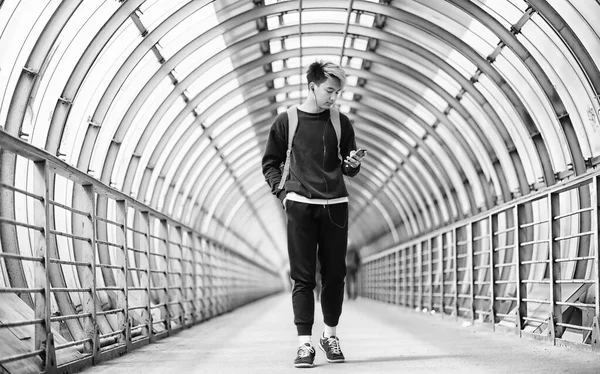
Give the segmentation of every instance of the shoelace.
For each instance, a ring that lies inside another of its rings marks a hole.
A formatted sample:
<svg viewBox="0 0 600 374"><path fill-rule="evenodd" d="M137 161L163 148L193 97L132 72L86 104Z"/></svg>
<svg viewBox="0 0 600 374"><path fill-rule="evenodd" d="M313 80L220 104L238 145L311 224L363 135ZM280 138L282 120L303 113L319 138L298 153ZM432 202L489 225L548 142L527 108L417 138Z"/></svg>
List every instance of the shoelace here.
<svg viewBox="0 0 600 374"><path fill-rule="evenodd" d="M298 352L298 356L302 358L310 356L314 351L315 350L311 347L307 345L303 345L299 347Z"/></svg>
<svg viewBox="0 0 600 374"><path fill-rule="evenodd" d="M331 337L327 339L328 344L334 354L341 354L341 350L339 344L339 340L335 337Z"/></svg>

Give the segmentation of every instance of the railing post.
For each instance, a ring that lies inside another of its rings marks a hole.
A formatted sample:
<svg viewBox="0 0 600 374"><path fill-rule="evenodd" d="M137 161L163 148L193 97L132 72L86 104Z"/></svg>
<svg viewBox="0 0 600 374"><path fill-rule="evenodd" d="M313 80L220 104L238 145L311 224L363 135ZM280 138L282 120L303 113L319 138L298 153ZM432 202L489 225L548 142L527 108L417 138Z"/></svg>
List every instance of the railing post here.
<svg viewBox="0 0 600 374"><path fill-rule="evenodd" d="M219 314L223 313L226 309L227 302L227 298L225 290L226 290L226 283L224 282L225 276L225 271L224 267L225 263L224 256L225 252L225 248L219 245L215 247L219 250L217 250L218 270L218 312Z"/></svg>
<svg viewBox="0 0 600 374"><path fill-rule="evenodd" d="M395 272L395 295L394 302L397 306L400 302L400 286L401 282L400 275L400 262L399 258L400 258L399 250L398 250L394 252Z"/></svg>
<svg viewBox="0 0 600 374"><path fill-rule="evenodd" d="M522 211L523 208L521 204L517 204L514 208L515 240L515 257L516 293L517 305L516 310L515 331L518 336L521 336L524 324L524 319L527 315L527 304L522 300L527 298L527 284L523 281L527 276L524 271L525 270L521 263L521 245L523 234L523 230L521 227L522 218L524 215Z"/></svg>
<svg viewBox="0 0 600 374"><path fill-rule="evenodd" d="M44 367L46 372L51 372L56 369L57 364L54 349L54 341L51 329L51 298L49 272L49 258L50 238L49 213L50 205L49 203L50 195L48 183L49 179L49 173L47 161L34 162L34 194L41 197L42 200L34 200L34 225L44 228L43 232L35 231L35 251L34 256L43 257L43 262L34 262L34 287L44 289L43 293L37 292L34 297L34 309L35 319L42 319L44 323L35 325L34 334L34 350L44 350L42 357Z"/></svg>
<svg viewBox="0 0 600 374"><path fill-rule="evenodd" d="M171 263L170 244L168 224L167 219L160 219L159 232L158 238L159 237L164 246L165 260L165 278L164 276L165 283L162 291L163 293L163 299L165 304L164 313L165 326L167 330L167 336L170 335L172 326L171 319L172 312L171 305L171 291L170 293L171 285L171 270L170 261Z"/></svg>
<svg viewBox="0 0 600 374"><path fill-rule="evenodd" d="M184 269L184 276L189 280L185 282L185 297L188 308L189 322L185 325L190 328L196 320L196 268L196 253L193 241L193 233L189 231L183 231L183 239L184 248L187 248L189 255L188 261L186 263L187 265Z"/></svg>
<svg viewBox="0 0 600 374"><path fill-rule="evenodd" d="M195 278L195 295L197 306L196 308L197 312L196 321L202 321L207 318L205 297L206 291L204 264L204 255L203 255L205 244L205 240L195 235L193 238L196 256L194 266Z"/></svg>
<svg viewBox="0 0 600 374"><path fill-rule="evenodd" d="M594 254L594 269L591 274L596 276L594 285L595 291L595 316L593 317L592 328L592 339L591 341L592 349L596 351L600 351L600 267L600 206L600 176L596 176L592 177L591 192L592 215L591 219L592 223L591 226L593 231L592 238L591 249Z"/></svg>
<svg viewBox="0 0 600 374"><path fill-rule="evenodd" d="M374 298L372 292L372 286L371 286L373 275L373 261L370 261L367 265L367 270L365 280L366 287L366 291L365 291L368 298L372 299Z"/></svg>
<svg viewBox="0 0 600 374"><path fill-rule="evenodd" d="M206 279L205 287L206 291L205 298L208 301L207 304L208 319L216 315L215 278L214 266L213 245L210 241L206 240L206 249L204 258L206 263L205 268L205 281Z"/></svg>
<svg viewBox="0 0 600 374"><path fill-rule="evenodd" d="M408 279L408 274L407 257L408 247L402 249L402 285L402 305L406 307L408 306L408 286L409 288Z"/></svg>
<svg viewBox="0 0 600 374"><path fill-rule="evenodd" d="M560 201L558 193L550 193L547 195L548 205L548 242L549 246L548 251L549 258L550 294L550 305L552 312L549 318L553 319L552 324L549 323L548 327L553 344L556 344L556 338L561 338L564 328L556 323L562 323L562 309L556 302L562 300L561 293L561 287L558 281L562 279L561 270L561 263L556 261L557 258L561 258L560 242L554 239L560 235L560 221L553 218L560 215Z"/></svg>
<svg viewBox="0 0 600 374"><path fill-rule="evenodd" d="M116 200L116 221L120 227L116 231L121 234L116 237L116 243L122 246L120 251L116 251L115 261L118 266L122 266L122 271L116 271L115 280L117 286L123 288L123 292L117 292L117 302L118 308L123 308L122 312L117 314L118 324L119 328L123 330L122 334L118 336L118 343L126 346L128 351L132 349L131 334L131 322L129 318L129 292L128 287L129 267L127 221L127 200Z"/></svg>
<svg viewBox="0 0 600 374"><path fill-rule="evenodd" d="M433 238L429 238L427 241L428 245L428 252L429 262L428 267L429 275L428 279L429 283L429 306L428 310L431 312L434 308L434 287L433 264Z"/></svg>
<svg viewBox="0 0 600 374"><path fill-rule="evenodd" d="M92 340L92 344L88 343L84 344L84 351L93 355L93 360L94 364L100 362L100 350L101 352L99 333L97 321L96 308L97 295L96 286L97 261L96 254L96 222L95 195L94 186L89 184L81 186L83 190L83 197L81 203L82 211L88 212L88 219L83 221L81 232L83 237L90 238L82 244L82 253L81 257L82 261L90 264L90 267L81 269L81 287L85 289L90 289L91 291L82 293L81 300L82 298L83 313L90 314L90 317L84 319L83 323L85 335Z"/></svg>
<svg viewBox="0 0 600 374"><path fill-rule="evenodd" d="M420 312L423 308L423 287L424 289L423 280L423 265L424 267L423 260L423 241L419 241L416 245L416 249L417 265L416 267L418 271L416 279L418 279L418 285L417 306Z"/></svg>
<svg viewBox="0 0 600 374"><path fill-rule="evenodd" d="M212 268L211 245L210 241L206 239L203 239L203 250L202 255L203 259L203 263L202 267L203 271L203 289L204 311L204 318L210 318L214 316L213 309L213 287Z"/></svg>
<svg viewBox="0 0 600 374"><path fill-rule="evenodd" d="M474 240L473 229L474 222L469 222L466 226L467 264L467 273L469 278L470 284L469 288L470 290L470 306L471 322L474 323L476 316L475 289L475 271Z"/></svg>
<svg viewBox="0 0 600 374"><path fill-rule="evenodd" d="M184 305L183 301L184 297L183 286L183 273L182 275L183 261L182 233L181 226L171 226L169 230L169 241L168 245L169 251L169 281L170 287L168 291L169 293L169 299L172 300L170 305L174 319L179 321L181 327L185 326L185 320Z"/></svg>
<svg viewBox="0 0 600 374"><path fill-rule="evenodd" d="M455 319L458 319L459 315L459 298L458 293L459 295L458 266L458 257L457 250L458 246L457 239L457 229L453 228L451 232L451 238L450 240L453 259L453 271L454 293L454 300L453 311Z"/></svg>
<svg viewBox="0 0 600 374"><path fill-rule="evenodd" d="M220 284L220 275L218 263L219 261L218 255L219 247L210 239L207 243L207 252L206 252L208 284L208 295L210 302L210 315L211 317L219 314L220 301L220 294L219 290Z"/></svg>
<svg viewBox="0 0 600 374"><path fill-rule="evenodd" d="M490 303L489 307L490 317L490 321L492 325L492 330L495 331L495 308L496 288L497 270L496 272L495 250L498 246L498 239L495 234L498 230L498 214L491 214L489 218L489 255L490 277Z"/></svg>
<svg viewBox="0 0 600 374"><path fill-rule="evenodd" d="M438 245L438 256L439 260L438 271L440 295L440 310L442 318L445 316L445 294L444 259L444 234L443 232L439 234Z"/></svg>
<svg viewBox="0 0 600 374"><path fill-rule="evenodd" d="M145 318L148 340L150 342L154 342L154 331L153 327L154 323L152 313L152 280L153 276L151 272L152 267L151 264L151 245L152 239L150 236L150 214L146 211L140 211L139 214L138 227L143 236L142 240L140 240L140 251L145 251L146 262L145 263L147 272L140 274L140 287L146 286L145 299L143 296L142 300L146 305L146 310Z"/></svg>
<svg viewBox="0 0 600 374"><path fill-rule="evenodd" d="M229 310L229 308L235 307L235 301L232 296L231 292L232 290L232 286L230 282L223 282L223 294L224 306L223 311ZM232 274L231 269L229 265L232 264L233 259L230 251L223 248L223 263L222 267L223 279L231 279Z"/></svg>
<svg viewBox="0 0 600 374"><path fill-rule="evenodd" d="M415 291L414 293L415 285L415 276L414 249L414 245L412 245L407 247L407 257L410 261L410 265L408 268L409 271L407 277L408 277L409 285L408 291L409 293L409 307L414 309L415 299Z"/></svg>
<svg viewBox="0 0 600 374"><path fill-rule="evenodd" d="M376 265L375 261L373 261L368 265L370 266L369 287L369 292L371 299L376 300L375 288L376 276Z"/></svg>

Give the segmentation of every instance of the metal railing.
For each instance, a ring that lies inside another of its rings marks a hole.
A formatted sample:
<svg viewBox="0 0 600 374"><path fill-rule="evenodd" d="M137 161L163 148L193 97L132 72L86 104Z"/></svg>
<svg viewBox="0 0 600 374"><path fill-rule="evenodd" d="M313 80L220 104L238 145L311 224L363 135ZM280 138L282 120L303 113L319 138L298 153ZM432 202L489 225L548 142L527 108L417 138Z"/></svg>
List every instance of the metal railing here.
<svg viewBox="0 0 600 374"><path fill-rule="evenodd" d="M360 292L361 296L426 312L489 325L493 329L512 330L518 335L549 341L555 344L600 350L599 318L600 314L599 279L599 221L600 171L593 171L565 183L551 187L497 207L489 211L434 231L426 235L365 258L360 276L361 283Z"/></svg>
<svg viewBox="0 0 600 374"><path fill-rule="evenodd" d="M131 198L93 178L40 149L0 131L0 148L4 156L11 155L18 168L28 168L27 177L11 183L0 183L0 204L12 204L14 212L0 216L0 228L15 240L9 248L0 248L3 279L0 285L0 309L3 313L0 323L0 340L4 347L0 356L0 367L8 372L43 371L50 373L77 370L117 356L205 320L283 289L281 276L271 269ZM12 280L14 272L25 275L22 282ZM101 215L97 210L101 201L106 208Z"/></svg>

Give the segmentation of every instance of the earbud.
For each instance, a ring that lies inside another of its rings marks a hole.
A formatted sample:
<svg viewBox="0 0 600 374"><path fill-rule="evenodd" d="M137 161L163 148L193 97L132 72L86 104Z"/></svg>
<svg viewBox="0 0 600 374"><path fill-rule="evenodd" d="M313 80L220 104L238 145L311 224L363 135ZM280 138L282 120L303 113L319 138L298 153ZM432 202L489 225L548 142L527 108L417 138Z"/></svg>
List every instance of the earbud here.
<svg viewBox="0 0 600 374"><path fill-rule="evenodd" d="M314 86L311 86L311 89L314 93Z"/></svg>

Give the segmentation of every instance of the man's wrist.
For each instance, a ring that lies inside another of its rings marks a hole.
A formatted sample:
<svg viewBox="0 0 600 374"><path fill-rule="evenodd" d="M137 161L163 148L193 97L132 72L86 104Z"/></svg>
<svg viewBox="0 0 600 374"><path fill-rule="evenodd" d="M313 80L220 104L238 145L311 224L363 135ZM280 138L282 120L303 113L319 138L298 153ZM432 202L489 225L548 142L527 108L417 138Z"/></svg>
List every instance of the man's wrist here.
<svg viewBox="0 0 600 374"><path fill-rule="evenodd" d="M286 195L287 194L285 189L280 189L282 190L277 191L276 195L279 200L282 201L283 201Z"/></svg>

